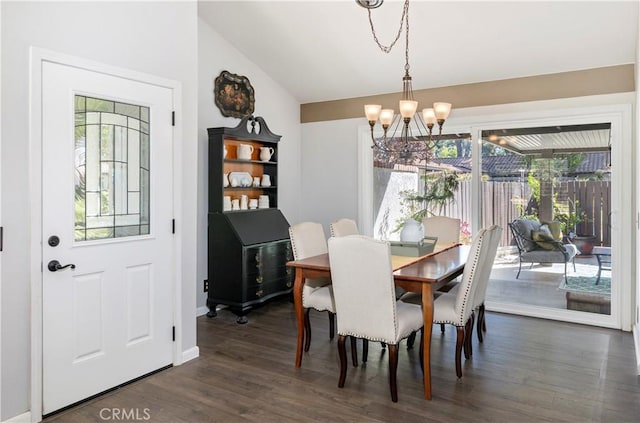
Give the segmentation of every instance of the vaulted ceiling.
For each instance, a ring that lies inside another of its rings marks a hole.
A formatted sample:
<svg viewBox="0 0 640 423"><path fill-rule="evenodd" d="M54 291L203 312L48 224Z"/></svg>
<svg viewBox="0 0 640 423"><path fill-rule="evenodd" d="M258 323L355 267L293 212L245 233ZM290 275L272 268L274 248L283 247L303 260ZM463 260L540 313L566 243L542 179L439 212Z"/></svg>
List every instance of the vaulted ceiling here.
<svg viewBox="0 0 640 423"><path fill-rule="evenodd" d="M414 1L410 2L410 63L414 90L610 66L636 62L638 35L638 1L516 1L510 2L466 1ZM351 0L329 1L199 1L199 17L286 89L301 103L315 102L380 94L400 91L404 67L404 37L388 55L379 50L372 37L366 10ZM403 1L388 0L371 14L381 43L388 44L394 38L399 26Z"/></svg>

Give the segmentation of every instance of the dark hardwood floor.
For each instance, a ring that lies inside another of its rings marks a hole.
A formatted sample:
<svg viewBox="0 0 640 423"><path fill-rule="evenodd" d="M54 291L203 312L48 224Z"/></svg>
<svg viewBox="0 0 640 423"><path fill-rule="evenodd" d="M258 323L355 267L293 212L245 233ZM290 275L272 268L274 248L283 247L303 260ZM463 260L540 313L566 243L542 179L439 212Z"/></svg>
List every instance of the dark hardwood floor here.
<svg viewBox="0 0 640 423"><path fill-rule="evenodd" d="M301 369L294 369L296 329L293 305L283 298L251 312L248 325L237 325L235 316L223 309L213 320L203 316L197 320L199 358L148 377L47 419L46 422L102 422L116 410L135 411L139 419L154 422L401 422L640 422L640 380L636 373L632 334L619 331L487 312L488 332L482 345L474 335L472 359L463 362L463 379L456 379L454 359L455 331L449 326L444 336L434 327L432 347L433 401L424 401L417 347L409 351L404 344L400 348L398 372L398 404L391 401L388 386L387 358L379 343L370 343L368 363L363 367L349 367L345 387L338 389L339 366L336 339L329 341L327 314L312 312L313 337L310 351L304 355Z"/></svg>

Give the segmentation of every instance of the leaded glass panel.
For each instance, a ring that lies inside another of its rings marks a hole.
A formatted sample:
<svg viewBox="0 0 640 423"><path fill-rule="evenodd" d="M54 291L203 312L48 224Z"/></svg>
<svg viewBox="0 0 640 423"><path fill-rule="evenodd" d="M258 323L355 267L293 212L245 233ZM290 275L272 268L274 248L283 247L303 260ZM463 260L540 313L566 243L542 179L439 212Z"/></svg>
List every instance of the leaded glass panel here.
<svg viewBox="0 0 640 423"><path fill-rule="evenodd" d="M142 235L150 234L150 146L149 123L150 111L148 107L85 96L75 95L75 241L82 241Z"/></svg>

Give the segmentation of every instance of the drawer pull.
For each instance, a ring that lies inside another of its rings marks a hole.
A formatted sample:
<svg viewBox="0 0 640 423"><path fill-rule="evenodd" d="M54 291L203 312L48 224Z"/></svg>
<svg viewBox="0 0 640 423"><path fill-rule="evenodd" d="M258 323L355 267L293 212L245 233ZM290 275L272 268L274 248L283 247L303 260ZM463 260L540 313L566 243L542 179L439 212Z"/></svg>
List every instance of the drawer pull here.
<svg viewBox="0 0 640 423"><path fill-rule="evenodd" d="M290 267L287 267L286 271L287 275L291 275L293 271L294 270Z"/></svg>
<svg viewBox="0 0 640 423"><path fill-rule="evenodd" d="M257 276L256 278L256 282L259 284L263 283L263 276L259 275L261 276Z"/></svg>
<svg viewBox="0 0 640 423"><path fill-rule="evenodd" d="M292 282L290 281L289 280L286 284L287 288L291 288L292 286Z"/></svg>
<svg viewBox="0 0 640 423"><path fill-rule="evenodd" d="M259 253L256 253L255 257L255 261L258 263L262 262L261 261L261 257Z"/></svg>
<svg viewBox="0 0 640 423"><path fill-rule="evenodd" d="M264 293L264 292L261 288L261 290L256 291L256 295L257 297L261 297Z"/></svg>

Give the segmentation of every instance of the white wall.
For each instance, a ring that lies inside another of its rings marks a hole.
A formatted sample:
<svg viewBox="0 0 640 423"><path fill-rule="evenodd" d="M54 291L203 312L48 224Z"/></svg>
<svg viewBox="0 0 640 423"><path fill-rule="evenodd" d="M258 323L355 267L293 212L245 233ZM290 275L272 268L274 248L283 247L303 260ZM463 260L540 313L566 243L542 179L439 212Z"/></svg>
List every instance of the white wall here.
<svg viewBox="0 0 640 423"><path fill-rule="evenodd" d="M272 132L282 136L278 149L278 206L290 224L299 221L300 207L299 195L301 190L300 155L301 132L299 103L295 99L248 58L244 56L207 24L203 20L199 20L198 27L199 50L198 101L198 201L198 224L197 303L200 313L204 311L207 295L203 291L203 280L207 278L207 231L208 185L207 181L208 165L208 148L207 127L235 127L240 119L223 117L214 102L214 79L224 70L247 77L255 90L255 107L254 116L262 116Z"/></svg>
<svg viewBox="0 0 640 423"><path fill-rule="evenodd" d="M302 179L301 212L300 219L304 221L314 221L322 224L328 236L328 224L339 218L350 218L358 221L358 165L357 146L358 126L368 125L364 117L360 119L349 119L333 121L308 123L302 125L302 136L303 140L300 159L302 164Z"/></svg>
<svg viewBox="0 0 640 423"><path fill-rule="evenodd" d="M30 234L29 221L29 196L28 142L29 130L29 47L34 46L182 82L182 116L176 117L181 120L182 131L177 140L183 147L182 221L177 224L182 233L182 323L181 333L184 351L195 348L196 258L197 173L193 165L197 160L197 8L195 2L14 2L2 1L2 115L2 213L6 236L2 272L2 344L1 359L2 387L1 421L29 410L30 380L30 276L27 270L30 262L29 239Z"/></svg>

